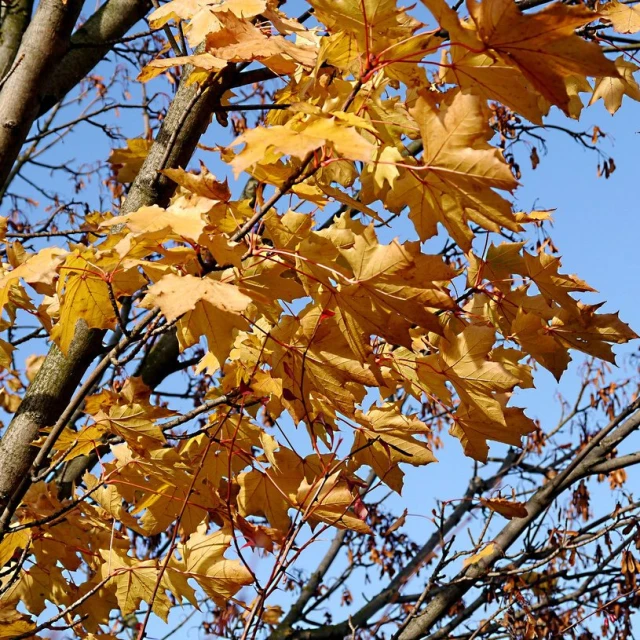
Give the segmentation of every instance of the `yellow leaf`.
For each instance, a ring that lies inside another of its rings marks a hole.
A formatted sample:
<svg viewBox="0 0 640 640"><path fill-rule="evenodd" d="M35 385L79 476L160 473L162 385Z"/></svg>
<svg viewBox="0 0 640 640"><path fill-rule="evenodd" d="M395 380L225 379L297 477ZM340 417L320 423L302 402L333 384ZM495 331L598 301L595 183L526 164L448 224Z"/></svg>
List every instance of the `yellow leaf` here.
<svg viewBox="0 0 640 640"><path fill-rule="evenodd" d="M237 480L241 490L238 496L238 509L242 515L264 515L272 526L282 531L288 531L290 523L288 511L291 506L288 501L278 489L274 482L265 474L256 470L253 470L239 475Z"/></svg>
<svg viewBox="0 0 640 640"><path fill-rule="evenodd" d="M301 483L297 493L296 500L299 509L305 514L312 527L320 521L342 529L350 529L362 533L372 533L369 525L354 513L354 507L360 499L358 493L349 488L346 482L340 478L340 472L337 472L327 478L317 477L314 482L310 484L305 478Z"/></svg>
<svg viewBox="0 0 640 640"><path fill-rule="evenodd" d="M197 210L165 209L154 205L142 207L136 211L127 215L114 217L102 223L102 227L112 228L124 224L135 236L149 234L155 234L159 232L168 231L176 236L197 242L206 224L201 214Z"/></svg>
<svg viewBox="0 0 640 640"><path fill-rule="evenodd" d="M209 172L202 163L200 174L191 173L179 168L162 170L162 173L187 190L198 195L214 201L228 202L231 197L228 181L221 182L217 181L214 175Z"/></svg>
<svg viewBox="0 0 640 640"><path fill-rule="evenodd" d="M409 206L409 215L421 239L426 240L438 233L437 224L442 224L457 243L466 251L470 248L473 235L467 224L474 222L486 229L497 231L502 227L516 231L519 227L507 201L493 189L512 191L517 186L517 182L499 150L487 144L494 132L488 125L488 115L486 103L476 95L453 90L444 95L438 106L432 93L422 92L411 113L417 122L423 140L424 150L420 160L405 159L405 163L416 167L403 172L389 191L374 192L392 212L400 212L405 206Z"/></svg>
<svg viewBox="0 0 640 640"><path fill-rule="evenodd" d="M17 551L25 549L31 539L31 535L27 529L7 534L0 543L0 569L5 567Z"/></svg>
<svg viewBox="0 0 640 640"><path fill-rule="evenodd" d="M189 275L182 277L173 274L169 274L150 287L147 294L141 303L142 308L151 309L157 305L170 323L195 308L198 302L207 302L220 312L231 314L240 314L245 311L251 300L233 285L208 278L199 278Z"/></svg>
<svg viewBox="0 0 640 640"><path fill-rule="evenodd" d="M521 408L513 407L505 407L506 400L503 396L498 398L502 421L492 419L476 407L471 407L464 405L459 406L454 415L455 421L449 432L460 440L466 455L482 462L486 462L489 450L487 439L518 447L522 446L522 437L534 431L536 426L531 419L526 416Z"/></svg>
<svg viewBox="0 0 640 640"><path fill-rule="evenodd" d="M134 181L147 156L154 141L141 138L127 140L127 148L113 149L108 160L112 167L116 175L118 182L125 183L130 183Z"/></svg>
<svg viewBox="0 0 640 640"><path fill-rule="evenodd" d="M492 542L485 546L482 550L475 554L465 559L463 563L463 567L467 567L480 562L494 554L497 549L496 544Z"/></svg>
<svg viewBox="0 0 640 640"><path fill-rule="evenodd" d="M153 612L166 622L171 608L171 603L165 592L167 585L166 576L161 578L158 560L151 560L139 561L125 555L120 549L99 549L102 558L101 573L103 579L112 576L108 585L115 585L118 604L123 615L129 615L137 610L141 602L149 604L153 601L152 608ZM161 587L156 591L156 584L160 580Z"/></svg>
<svg viewBox="0 0 640 640"><path fill-rule="evenodd" d="M521 71L537 91L548 100L568 113L569 101L565 79L567 75L573 74L596 77L617 76L617 72L612 62L605 57L600 47L595 42L587 42L575 34L575 30L593 21L599 15L583 6L568 6L561 3L555 3L537 12L525 14L511 0L485 0L481 3L469 0L468 8L477 29L478 36L482 43L496 53L503 59Z"/></svg>
<svg viewBox="0 0 640 640"><path fill-rule="evenodd" d="M611 0L605 4L598 7L598 12L601 16L601 20L610 24L618 33L627 34L637 33L640 29L640 7L624 3L617 0Z"/></svg>
<svg viewBox="0 0 640 640"><path fill-rule="evenodd" d="M209 72L221 70L227 65L227 61L217 57L209 53L202 53L189 56L181 56L157 59L152 61L143 67L136 79L139 82L147 82L156 77L171 67L189 64L193 65L197 71L198 70ZM186 80L189 84L189 79L194 80L197 76L193 75ZM120 178L120 173L118 173L118 180L122 182L129 181Z"/></svg>
<svg viewBox="0 0 640 640"><path fill-rule="evenodd" d="M614 61L620 77L606 77L598 79L596 82L590 104L592 104L599 99L603 99L605 107L612 115L619 109L622 103L623 94L635 100L640 101L640 88L633 75L640 67L628 61L622 55ZM638 14L639 25L638 30L640 30L640 14ZM630 9L635 9L635 7L627 7Z"/></svg>
<svg viewBox="0 0 640 640"><path fill-rule="evenodd" d="M245 144L245 148L230 162L236 176L258 162L272 163L283 155L290 155L301 159L311 152L328 144L340 155L351 160L370 160L373 154L374 147L351 126L345 126L343 122L334 118L319 118L315 117L305 122L296 131L286 126L260 127L247 131L235 140L231 146Z"/></svg>
<svg viewBox="0 0 640 640"><path fill-rule="evenodd" d="M58 285L58 293L61 297L60 316L51 333L51 337L59 346L63 353L67 353L74 336L77 320L83 320L89 328L104 329L114 328L116 324L115 312L109 294L108 278L110 278L113 294L116 299L124 295L130 295L139 289L145 280L135 269L125 270L118 268L118 259L108 254L100 254L92 249L73 251L59 268L61 275Z"/></svg>
<svg viewBox="0 0 640 640"><path fill-rule="evenodd" d="M0 607L0 638L12 639L20 635L28 633L34 629L36 625L29 617L19 612L13 607L3 607ZM38 638L35 635L33 637Z"/></svg>
<svg viewBox="0 0 640 640"><path fill-rule="evenodd" d="M442 371L449 379L456 389L462 401L472 406L492 421L505 425L502 404L493 396L493 392L504 392L512 390L520 380L512 374L500 363L490 359L489 353L495 342L495 333L493 329L485 326L469 325L460 333L456 335L447 334L446 339L440 343L440 356Z"/></svg>
<svg viewBox="0 0 640 640"><path fill-rule="evenodd" d="M427 442L419 440L415 436L426 436L431 430L414 415L410 416L403 415L395 404L388 403L380 407L373 407L366 413L358 410L355 415L359 426L350 454L356 462L370 466L379 478L400 494L402 487L402 472L396 467L399 462L409 463L415 466L425 465L436 461Z"/></svg>

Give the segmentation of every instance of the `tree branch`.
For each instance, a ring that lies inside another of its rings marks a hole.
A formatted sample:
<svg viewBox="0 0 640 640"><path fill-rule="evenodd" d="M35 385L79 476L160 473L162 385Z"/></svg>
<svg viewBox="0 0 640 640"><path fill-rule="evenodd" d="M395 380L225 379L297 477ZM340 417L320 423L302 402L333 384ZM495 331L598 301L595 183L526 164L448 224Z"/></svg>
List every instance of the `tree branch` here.
<svg viewBox="0 0 640 640"><path fill-rule="evenodd" d="M23 36L28 26L31 16L33 8L33 0L16 0L9 2L4 12L0 29L0 81L9 73L15 60Z"/></svg>

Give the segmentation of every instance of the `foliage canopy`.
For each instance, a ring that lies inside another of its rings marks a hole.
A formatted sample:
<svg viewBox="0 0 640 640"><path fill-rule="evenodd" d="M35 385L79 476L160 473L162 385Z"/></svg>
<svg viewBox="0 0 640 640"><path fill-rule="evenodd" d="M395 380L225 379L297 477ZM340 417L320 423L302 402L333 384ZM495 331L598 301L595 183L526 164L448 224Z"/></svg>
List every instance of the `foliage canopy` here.
<svg viewBox="0 0 640 640"><path fill-rule="evenodd" d="M155 59L144 50L137 80L151 87L163 79L180 83L168 107L140 138L129 140L110 155L112 207L75 216L60 205L40 232L12 213L0 225L4 261L0 277L2 409L13 416L0 441L0 638L30 637L62 623L78 638L146 637L151 612L164 621L179 603L216 605L217 633L247 637L381 637L373 622L382 605L354 623L307 631L301 612L319 586L288 616L270 600L291 577L306 548L332 528L344 543L395 534L407 516L383 522L367 495L382 484L400 495L406 465L429 466L438 447L457 445L439 433L443 425L477 463L490 463L497 442L510 446L505 465L474 504L511 521L492 541L478 543L461 568L462 575L392 620L402 639L421 637L456 612L450 607L500 563L510 546L548 510L556 497L586 475L612 472L617 429L635 430L636 405L607 404L612 422L574 446L533 495L490 494L521 454L540 455L547 443L539 425L510 400L515 390L533 387L533 368L544 367L559 380L577 352L591 358L585 389L614 358L613 347L638 337L621 319L578 297L594 290L577 276L565 273L548 231L552 211L514 211L512 199L521 179L512 149L526 131L540 131L555 107L565 120L578 119L585 104L601 100L615 114L624 96L640 100L634 65L624 54L611 60L597 33L635 34L640 28L637 7L613 0L601 7L512 0L470 0L453 8L438 0L407 10L392 0L310 0L297 20L276 0L169 0L148 14ZM198 171L186 168L206 127L228 127L232 115L233 142L205 147ZM187 370L194 409L155 392L162 379ZM0 105L31 62L26 47L5 72ZM35 338L52 342L49 356L32 356L20 371L17 346ZM551 596L558 583L533 578L532 568L517 588ZM31 24L52 5L65 16L75 3L41 0ZM14 127L26 131L47 109L42 101ZM525 606L523 639L539 628ZM421 558L393 593L397 594L431 556ZM252 557L269 561L267 576L258 575ZM636 574L634 559L624 554L623 575ZM60 233L61 210L73 226ZM0 136L4 160L13 143ZM38 329L25 338L25 317ZM249 85L255 105L240 97Z"/></svg>

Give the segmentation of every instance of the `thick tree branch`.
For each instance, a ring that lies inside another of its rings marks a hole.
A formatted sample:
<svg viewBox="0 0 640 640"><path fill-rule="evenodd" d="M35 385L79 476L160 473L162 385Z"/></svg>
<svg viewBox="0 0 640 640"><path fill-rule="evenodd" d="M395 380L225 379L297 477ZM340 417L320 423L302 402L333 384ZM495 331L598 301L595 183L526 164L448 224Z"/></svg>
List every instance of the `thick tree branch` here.
<svg viewBox="0 0 640 640"><path fill-rule="evenodd" d="M15 61L17 52L19 48L23 36L28 26L33 7L33 0L14 0L7 3L6 8L3 8L3 13L0 28L0 80L2 80L11 69Z"/></svg>
<svg viewBox="0 0 640 640"><path fill-rule="evenodd" d="M150 0L108 0L72 35L68 52L64 55L55 69L47 78L42 91L43 96L38 115L42 115L65 96L75 86L111 51L114 41L124 36L134 24L143 18L151 6Z"/></svg>
<svg viewBox="0 0 640 640"><path fill-rule="evenodd" d="M52 69L57 65L68 49L70 36L83 4L83 0L41 0L35 14L24 35L16 56L16 65L6 80L0 92L0 184L4 184L33 123L38 115L43 95L42 90Z"/></svg>

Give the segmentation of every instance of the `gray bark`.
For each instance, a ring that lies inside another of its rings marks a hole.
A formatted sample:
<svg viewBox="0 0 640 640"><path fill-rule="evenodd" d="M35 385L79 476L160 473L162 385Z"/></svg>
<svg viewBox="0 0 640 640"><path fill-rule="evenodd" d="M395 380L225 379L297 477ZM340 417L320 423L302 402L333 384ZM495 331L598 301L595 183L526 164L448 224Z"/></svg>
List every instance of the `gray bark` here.
<svg viewBox="0 0 640 640"><path fill-rule="evenodd" d="M52 70L68 50L70 36L83 4L83 0L42 0L23 37L17 53L13 70L7 78L0 92L0 184L4 184L18 155L25 139L38 114L43 95L42 90Z"/></svg>
<svg viewBox="0 0 640 640"><path fill-rule="evenodd" d="M24 33L29 23L33 7L33 0L14 0L7 3L7 5L2 9L0 29L0 81L11 70Z"/></svg>
<svg viewBox="0 0 640 640"><path fill-rule="evenodd" d="M109 53L115 40L123 37L135 23L144 18L152 4L147 0L108 0L72 35L69 50L47 79L42 92L43 96L38 115L42 115L63 98Z"/></svg>
<svg viewBox="0 0 640 640"><path fill-rule="evenodd" d="M52 425L64 409L90 363L95 356L100 345L100 333L86 328L86 324L78 322L76 329L76 336L66 358L54 344L12 420L0 444L0 506L4 506L11 497L17 486L29 469L38 450L31 445L43 427Z"/></svg>

